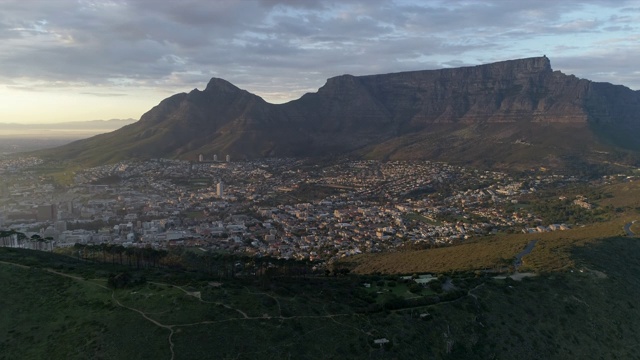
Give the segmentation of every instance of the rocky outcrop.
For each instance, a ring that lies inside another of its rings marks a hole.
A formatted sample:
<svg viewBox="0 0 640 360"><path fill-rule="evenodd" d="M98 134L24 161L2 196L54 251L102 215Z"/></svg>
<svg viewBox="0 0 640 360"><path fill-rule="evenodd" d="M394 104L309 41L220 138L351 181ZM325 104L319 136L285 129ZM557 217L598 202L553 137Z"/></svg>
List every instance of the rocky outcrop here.
<svg viewBox="0 0 640 360"><path fill-rule="evenodd" d="M306 94L299 99L285 104L274 105L221 79L212 79L203 91L195 90L168 98L142 116L140 121L115 132L71 144L51 153L92 163L108 161L124 157L170 157L195 158L199 154L232 154L235 159L269 156L318 156L347 153L376 158L450 158L453 153L461 160L472 161L472 157L489 152L496 163L505 159L499 152L523 152L521 144L529 144L528 151L542 159L560 156L575 149L581 153L612 148L640 149L640 141L628 134L640 130L640 93L621 86L594 82L553 71L548 57L537 57L469 67L363 76L344 75L331 78L315 93ZM557 131L559 144L550 140ZM566 142L581 134L575 144Z"/></svg>

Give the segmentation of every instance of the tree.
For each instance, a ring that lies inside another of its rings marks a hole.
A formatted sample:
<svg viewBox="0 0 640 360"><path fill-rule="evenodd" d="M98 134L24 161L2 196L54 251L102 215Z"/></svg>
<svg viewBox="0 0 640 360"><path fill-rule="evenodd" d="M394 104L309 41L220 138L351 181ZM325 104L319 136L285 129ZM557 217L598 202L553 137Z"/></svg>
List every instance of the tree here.
<svg viewBox="0 0 640 360"><path fill-rule="evenodd" d="M54 240L53 237L48 236L48 237L43 238L43 244L49 244ZM46 246L46 250L50 250L52 249L48 247L50 246Z"/></svg>
<svg viewBox="0 0 640 360"><path fill-rule="evenodd" d="M111 258L111 263L114 264L115 264L115 255L117 251L116 249L116 245L112 244L107 244L106 247L108 253L110 254Z"/></svg>
<svg viewBox="0 0 640 360"><path fill-rule="evenodd" d="M81 259L85 259L85 253L86 245L78 243L75 243L74 246L75 251L76 249L78 259L83 258Z"/></svg>
<svg viewBox="0 0 640 360"><path fill-rule="evenodd" d="M124 264L123 263L123 253L125 253L126 249L121 245L117 245L114 247L114 251L118 256L120 265Z"/></svg>
<svg viewBox="0 0 640 360"><path fill-rule="evenodd" d="M30 237L31 247L34 249L40 250L40 244L42 241L42 237L38 234L34 234Z"/></svg>
<svg viewBox="0 0 640 360"><path fill-rule="evenodd" d="M126 247L124 252L127 257L129 267L132 267L132 258L135 254L135 249L130 247Z"/></svg>
<svg viewBox="0 0 640 360"><path fill-rule="evenodd" d="M440 279L436 279L429 282L428 285L431 290L437 293L441 293L443 291L442 288L442 280Z"/></svg>
<svg viewBox="0 0 640 360"><path fill-rule="evenodd" d="M11 238L15 233L15 231L13 230L0 230L0 239L2 239L2 246L10 246L11 244Z"/></svg>
<svg viewBox="0 0 640 360"><path fill-rule="evenodd" d="M23 244L20 244L29 238L23 233L19 232L15 232L15 233L17 237L17 243L18 247L23 247Z"/></svg>
<svg viewBox="0 0 640 360"><path fill-rule="evenodd" d="M421 285L415 282L414 282L410 284L408 288L411 293L417 294L421 293L423 288L422 287Z"/></svg>
<svg viewBox="0 0 640 360"><path fill-rule="evenodd" d="M106 263L106 254L108 251L108 245L103 243L99 245L99 249L101 250L102 254L102 258L103 258L102 262L105 263Z"/></svg>

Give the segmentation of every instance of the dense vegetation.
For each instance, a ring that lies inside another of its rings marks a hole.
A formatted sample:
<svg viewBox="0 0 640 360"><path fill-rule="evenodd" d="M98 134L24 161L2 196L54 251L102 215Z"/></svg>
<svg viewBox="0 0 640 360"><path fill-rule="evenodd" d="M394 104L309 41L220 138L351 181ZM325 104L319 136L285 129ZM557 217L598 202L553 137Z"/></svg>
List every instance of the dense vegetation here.
<svg viewBox="0 0 640 360"><path fill-rule="evenodd" d="M534 251L526 257L525 267L540 269L553 263L564 264L564 271L543 271L539 276L520 281L495 279L491 272L465 271L453 267L441 269L442 275L424 287L398 275L355 275L340 266L329 273L313 271L307 264L263 259L261 266L250 265L248 260L188 251L167 254L157 261L142 255L140 267L135 262L100 249L74 248L71 256L0 247L0 282L3 288L0 304L0 359L26 358L179 359L218 358L222 359L411 358L467 359L472 358L634 358L640 337L634 330L640 323L635 301L640 294L639 242L632 238L612 237L584 239L587 232L606 234L613 229L603 225L570 235L542 238ZM480 248L458 246L431 250L444 257L445 251L474 262L472 254ZM505 249L520 250L520 241L507 238ZM211 272L211 262L231 265ZM497 238L492 248L500 252ZM172 258L180 267L165 261ZM374 342L386 338L389 343ZM81 249L87 256L77 256Z"/></svg>
<svg viewBox="0 0 640 360"><path fill-rule="evenodd" d="M180 248L169 251L108 245L77 245L59 254L6 247L13 241L45 248L49 239L2 230L0 237L0 359L209 359L318 359L473 359L510 358L531 359L602 358L638 359L640 317L636 303L640 293L640 240L624 236L623 226L637 219L640 200L637 183L621 183L604 188L601 195L584 193L613 215L571 230L531 234L500 234L448 247L355 257L323 268L311 262L242 256ZM515 270L515 257L533 240L537 240L532 251L523 257L519 272L536 272L534 277L505 276ZM436 279L422 286L413 280L430 278L425 273L433 274ZM630 228L637 233L637 222Z"/></svg>

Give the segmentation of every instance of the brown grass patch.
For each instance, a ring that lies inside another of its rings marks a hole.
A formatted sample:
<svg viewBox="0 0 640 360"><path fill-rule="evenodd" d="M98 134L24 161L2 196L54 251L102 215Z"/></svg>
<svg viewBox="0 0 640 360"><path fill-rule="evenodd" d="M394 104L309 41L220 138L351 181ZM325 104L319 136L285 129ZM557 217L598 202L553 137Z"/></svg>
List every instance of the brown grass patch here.
<svg viewBox="0 0 640 360"><path fill-rule="evenodd" d="M345 260L351 264L355 264L353 271L357 273L373 273L377 272L395 274L428 273L443 273L451 271L470 271L478 269L491 268L499 264L508 265L511 259L526 246L527 240L518 239L510 240L499 238L492 238L468 243L455 246L425 250L377 254L365 254Z"/></svg>
<svg viewBox="0 0 640 360"><path fill-rule="evenodd" d="M609 193L614 197L599 201L600 206L606 206L610 205L614 207L629 207L633 208L640 207L640 182L637 181L633 182L626 182L602 187L602 192Z"/></svg>
<svg viewBox="0 0 640 360"><path fill-rule="evenodd" d="M523 258L523 265L518 271L546 272L568 270L576 265L570 255L573 247L587 244L601 239L624 235L623 226L632 219L630 215L615 220L579 227L569 230L544 233L503 235L487 238L482 238L463 244L449 247L425 250L375 254L365 254L341 260L338 265L350 267L353 272L363 274L379 273L392 274L433 273L461 272L504 267L511 264L516 254L523 250L527 243L534 239L539 240L532 252Z"/></svg>

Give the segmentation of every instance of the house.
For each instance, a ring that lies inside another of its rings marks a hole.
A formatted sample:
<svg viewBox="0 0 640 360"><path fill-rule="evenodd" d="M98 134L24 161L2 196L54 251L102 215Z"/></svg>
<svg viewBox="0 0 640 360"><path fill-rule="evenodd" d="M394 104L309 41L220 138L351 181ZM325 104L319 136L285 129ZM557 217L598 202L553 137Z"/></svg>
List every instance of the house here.
<svg viewBox="0 0 640 360"><path fill-rule="evenodd" d="M377 344L381 346L390 342L388 339L384 338L379 338L381 339L376 339L374 340L374 344Z"/></svg>

